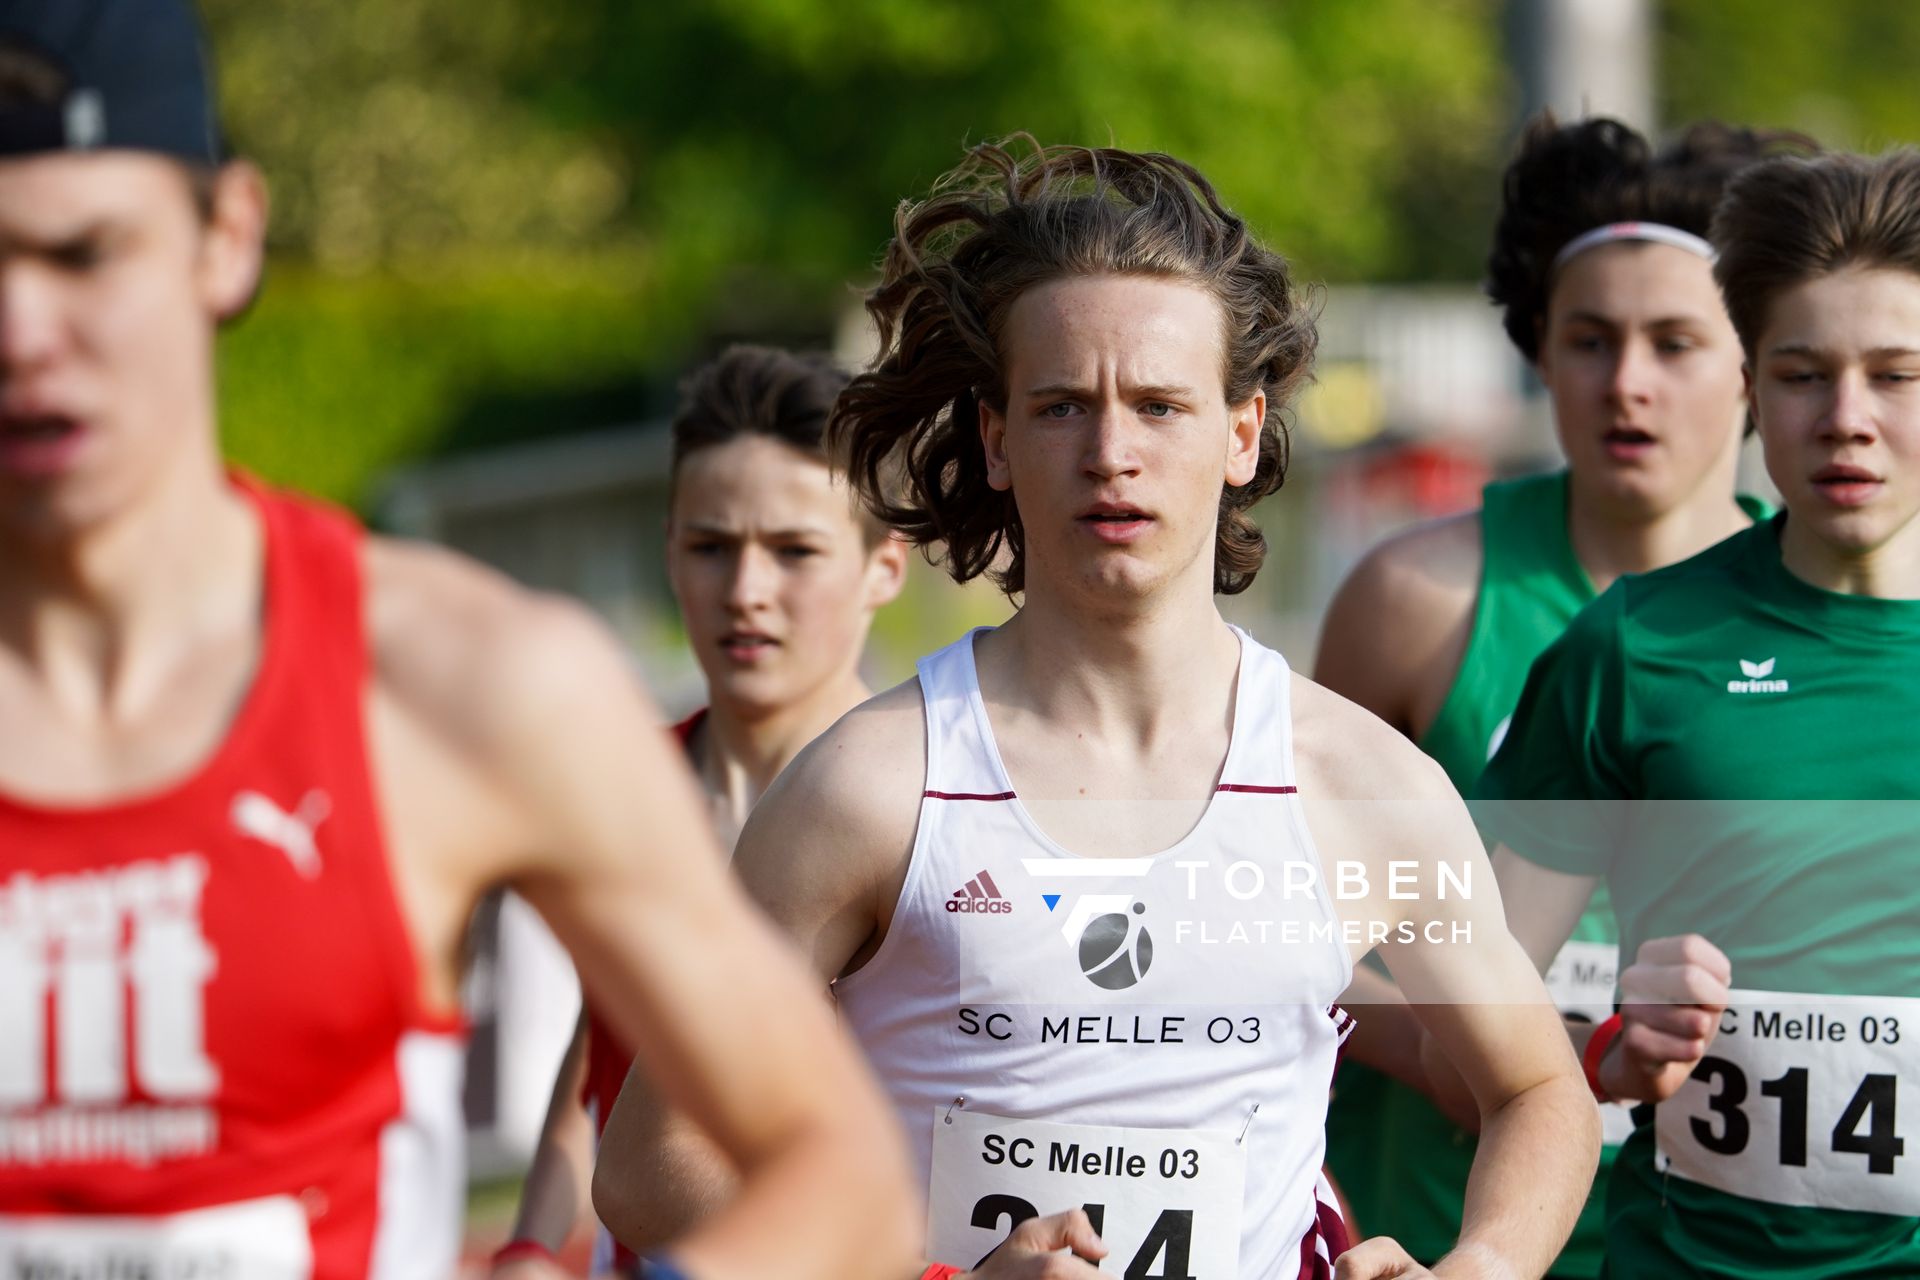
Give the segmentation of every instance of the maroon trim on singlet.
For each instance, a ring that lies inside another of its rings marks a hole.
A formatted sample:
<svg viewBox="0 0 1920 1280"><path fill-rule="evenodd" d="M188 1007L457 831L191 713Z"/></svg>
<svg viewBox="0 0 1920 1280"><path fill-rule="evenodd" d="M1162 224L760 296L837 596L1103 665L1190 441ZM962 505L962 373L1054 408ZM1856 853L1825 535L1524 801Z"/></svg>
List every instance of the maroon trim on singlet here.
<svg viewBox="0 0 1920 1280"><path fill-rule="evenodd" d="M1297 787L1293 785L1281 785L1275 786L1244 784L1221 783L1215 789L1219 792L1284 795L1297 794Z"/></svg>
<svg viewBox="0 0 1920 1280"><path fill-rule="evenodd" d="M1341 1006L1335 1004L1328 1007L1326 1012L1334 1024L1337 1040L1335 1067L1336 1072L1344 1058L1351 1036L1357 1024L1355 1017Z"/></svg>
<svg viewBox="0 0 1920 1280"><path fill-rule="evenodd" d="M1016 799L1016 793L1012 791L997 793L954 793L931 790L925 790L922 798L955 801L974 801L993 802L1010 801Z"/></svg>
<svg viewBox="0 0 1920 1280"><path fill-rule="evenodd" d="M1315 1197L1315 1220L1301 1240L1298 1280L1332 1280L1334 1262L1351 1247L1351 1239L1337 1207ZM1317 1244L1324 1244L1328 1257L1321 1256Z"/></svg>

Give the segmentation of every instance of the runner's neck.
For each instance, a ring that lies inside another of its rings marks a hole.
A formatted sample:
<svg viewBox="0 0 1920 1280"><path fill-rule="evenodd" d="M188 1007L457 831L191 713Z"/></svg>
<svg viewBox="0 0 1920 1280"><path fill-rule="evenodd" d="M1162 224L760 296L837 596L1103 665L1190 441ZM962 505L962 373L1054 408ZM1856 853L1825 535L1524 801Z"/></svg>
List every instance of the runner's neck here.
<svg viewBox="0 0 1920 1280"><path fill-rule="evenodd" d="M1184 731L1199 709L1219 707L1231 691L1240 660L1240 644L1209 598L1204 610L1161 610L1121 626L1054 608L1043 598L1030 598L1008 623L983 638L976 650L983 688L1054 723L1082 726L1087 734L1149 746L1167 732Z"/></svg>
<svg viewBox="0 0 1920 1280"><path fill-rule="evenodd" d="M1781 556L1787 570L1812 586L1834 593L1892 600L1920 600L1920 518L1915 519L1880 546L1864 552L1849 553L1819 539L1804 521L1795 521L1789 513L1781 532Z"/></svg>
<svg viewBox="0 0 1920 1280"><path fill-rule="evenodd" d="M700 778L726 834L737 835L751 809L792 759L810 742L846 712L870 696L870 689L851 669L799 701L769 712L733 707L716 698L696 733L695 744Z"/></svg>
<svg viewBox="0 0 1920 1280"><path fill-rule="evenodd" d="M1578 483L1568 485L1568 534L1576 556L1597 592L1603 592L1620 576L1650 571L1688 559L1752 524L1733 499L1730 470L1724 483L1712 474L1691 497L1671 510L1646 520L1624 519L1583 498Z"/></svg>
<svg viewBox="0 0 1920 1280"><path fill-rule="evenodd" d="M63 691L62 701L88 702L106 709L154 683L154 673L169 670L182 653L208 634L223 634L258 617L263 589L264 533L254 512L216 467L201 469L181 459L141 496L110 517L65 540L35 542L19 536L0 536L0 648L11 650Z"/></svg>

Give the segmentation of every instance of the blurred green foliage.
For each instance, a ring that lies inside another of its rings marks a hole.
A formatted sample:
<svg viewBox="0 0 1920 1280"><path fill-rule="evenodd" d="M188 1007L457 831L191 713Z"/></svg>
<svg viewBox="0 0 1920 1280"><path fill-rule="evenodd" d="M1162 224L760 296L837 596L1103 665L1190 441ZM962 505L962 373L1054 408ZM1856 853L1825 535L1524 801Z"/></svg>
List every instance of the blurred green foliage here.
<svg viewBox="0 0 1920 1280"><path fill-rule="evenodd" d="M1914 93L1913 72L1920 63L1920 8L1906 0L1855 0L1832 6L1765 0L1662 0L1655 7L1658 18L1658 74L1663 118L1676 121L1711 116L1749 124L1797 128L1831 147L1870 151L1920 139L1920 94Z"/></svg>
<svg viewBox="0 0 1920 1280"><path fill-rule="evenodd" d="M431 449L498 436L513 405L523 434L569 426L570 411L547 412L549 395L610 422L649 411L677 366L715 334L824 341L887 238L892 207L954 164L964 144L1024 128L1045 139L1168 150L1196 163L1251 222L1314 278L1453 278L1476 270L1510 108L1495 0L1212 0L918 0L202 0L221 76L226 124L237 148L263 164L273 189L276 272L260 305L223 346L223 405L231 452L269 475L358 504L381 469Z"/></svg>
<svg viewBox="0 0 1920 1280"><path fill-rule="evenodd" d="M228 455L272 479L349 504L369 499L378 476L392 466L452 447L489 443L544 431L604 427L649 406L639 393L618 394L647 363L646 353L675 349L658 313L645 305L644 269L607 255L576 261L556 259L525 275L475 268L417 277L376 274L337 277L290 261L276 264L256 309L225 336L220 347L222 431ZM503 424L485 410L491 402L515 407L514 421Z"/></svg>
<svg viewBox="0 0 1920 1280"><path fill-rule="evenodd" d="M893 206L955 163L964 145L1024 128L1045 139L1168 150L1199 165L1255 227L1317 279L1465 280L1476 277L1516 103L1502 43L1504 0L559 0L201 0L219 64L227 125L238 148L261 161L273 186L275 271L259 308L224 343L223 401L231 451L270 476L362 504L385 467L435 450L658 413L686 360L723 337L823 344L886 240ZM1920 63L1920 8L1900 0L1860 0L1841 9L1771 0L1655 0L1662 118L1718 117L1805 128L1833 144L1872 148L1920 134L1910 69Z"/></svg>

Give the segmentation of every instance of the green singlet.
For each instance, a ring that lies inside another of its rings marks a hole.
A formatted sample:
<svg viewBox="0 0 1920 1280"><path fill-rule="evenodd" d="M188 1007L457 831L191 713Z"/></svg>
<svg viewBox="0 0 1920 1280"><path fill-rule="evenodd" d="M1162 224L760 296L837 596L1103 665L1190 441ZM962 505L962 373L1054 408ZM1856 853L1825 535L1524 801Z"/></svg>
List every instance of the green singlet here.
<svg viewBox="0 0 1920 1280"><path fill-rule="evenodd" d="M1489 485L1484 492L1481 519L1483 569L1468 644L1443 705L1418 745L1444 768L1461 794L1469 794L1504 734L1531 664L1595 596L1591 582L1575 555L1568 530L1568 475L1562 471ZM1328 1162L1364 1233L1394 1236L1415 1258L1431 1264L1452 1247L1459 1230L1475 1141L1418 1092L1358 1063L1348 1063L1338 1076L1328 1118ZM1554 969L1555 994L1568 1012L1592 1017L1610 1007L1617 956L1615 926L1604 887L1598 890ZM1601 1261L1602 1194L1595 1192L1552 1273L1564 1277L1594 1277ZM1737 501L1756 520L1766 515L1764 504L1744 496ZM1622 1112L1611 1120L1610 1136L1624 1136L1627 1120ZM1603 1151L1602 1176L1616 1148Z"/></svg>
<svg viewBox="0 0 1920 1280"><path fill-rule="evenodd" d="M1534 666L1505 742L1478 785L1483 833L1546 868L1607 879L1626 955L1651 938L1698 932L1731 959L1733 996L1708 1055L1673 1100L1634 1111L1638 1126L1616 1159L1607 1197L1606 1274L1625 1278L1703 1275L1780 1280L1920 1276L1920 1140L1920 1023L1920 603L1827 593L1792 575L1780 560L1781 515L1670 569L1623 579L1580 615Z"/></svg>

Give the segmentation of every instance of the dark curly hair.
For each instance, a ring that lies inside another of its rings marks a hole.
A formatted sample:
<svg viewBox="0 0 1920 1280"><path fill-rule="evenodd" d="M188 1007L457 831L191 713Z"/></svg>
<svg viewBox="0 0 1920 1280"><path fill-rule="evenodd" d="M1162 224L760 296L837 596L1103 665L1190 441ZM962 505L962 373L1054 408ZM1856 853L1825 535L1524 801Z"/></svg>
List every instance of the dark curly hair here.
<svg viewBox="0 0 1920 1280"><path fill-rule="evenodd" d="M1004 411L1007 395L1001 338L1012 304L1030 288L1060 278L1103 275L1144 276L1192 283L1219 299L1224 316L1224 385L1228 404L1241 404L1263 389L1267 404L1254 479L1221 492L1214 564L1214 590L1233 595L1249 585L1265 557L1266 540L1246 511L1283 484L1287 460L1285 409L1309 373L1317 337L1312 309L1282 258L1260 245L1195 168L1164 154L1040 144L1025 134L977 147L920 202L903 202L868 310L879 327L881 350L871 370L855 378L840 399L829 430L857 493L877 517L904 533L931 557L944 541L946 569L959 582L987 573L1010 596L1025 589L1024 535L1011 494L991 488L977 430L979 404Z"/></svg>
<svg viewBox="0 0 1920 1280"><path fill-rule="evenodd" d="M1508 336L1528 361L1536 360L1551 292L1554 259L1562 247L1587 230L1620 221L1656 222L1707 237L1716 205L1729 181L1744 168L1771 156L1818 151L1813 139L1792 131L1740 128L1716 122L1695 123L1657 153L1645 137L1618 120L1599 116L1563 125L1545 111L1530 123L1504 176L1502 206L1487 264L1486 293L1504 310L1503 323Z"/></svg>
<svg viewBox="0 0 1920 1280"><path fill-rule="evenodd" d="M1713 224L1713 240L1719 250L1716 272L1733 324L1750 358L1754 353L1773 302L1784 292L1816 278L1850 267L1894 269L1920 275L1920 151L1902 147L1872 158L1838 153L1807 159L1779 159L1746 171L1732 184Z"/></svg>

